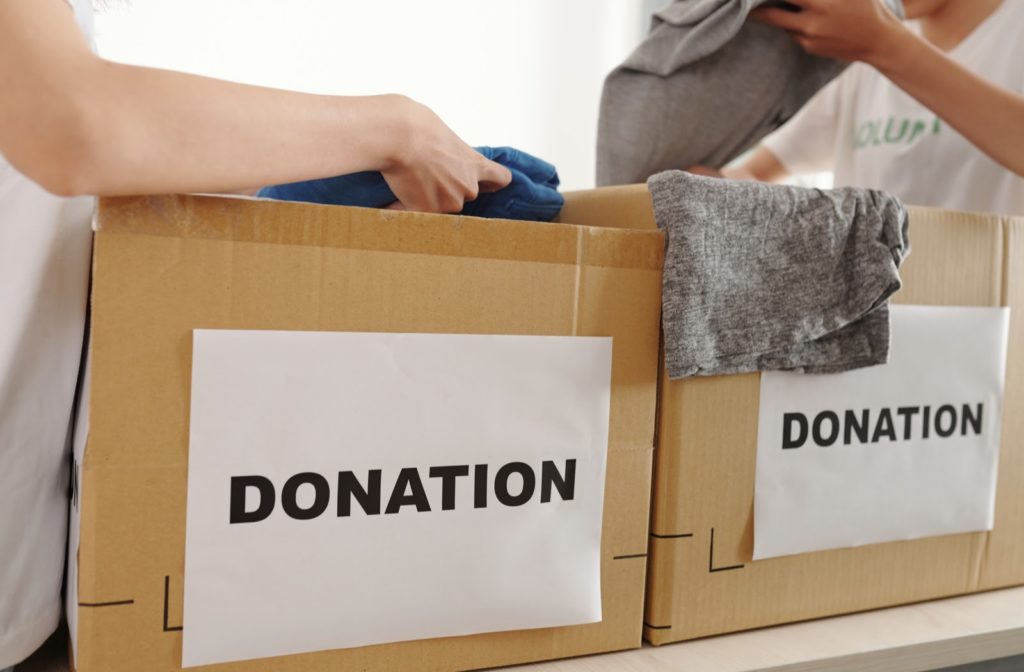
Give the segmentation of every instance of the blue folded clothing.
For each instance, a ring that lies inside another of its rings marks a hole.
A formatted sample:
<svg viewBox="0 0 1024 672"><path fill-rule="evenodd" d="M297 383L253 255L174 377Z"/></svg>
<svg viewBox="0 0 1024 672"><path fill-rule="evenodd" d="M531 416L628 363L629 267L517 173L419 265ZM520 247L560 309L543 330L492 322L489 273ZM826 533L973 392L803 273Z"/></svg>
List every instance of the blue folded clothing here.
<svg viewBox="0 0 1024 672"><path fill-rule="evenodd" d="M512 174L512 182L500 191L480 194L476 200L466 203L460 214L479 217L539 221L551 221L558 215L564 204L564 197L557 191L560 181L555 167L550 163L511 147L479 147L475 150L487 158L508 168ZM375 208L384 208L397 200L380 172L361 172L334 177L266 187L257 192L259 197L280 200Z"/></svg>

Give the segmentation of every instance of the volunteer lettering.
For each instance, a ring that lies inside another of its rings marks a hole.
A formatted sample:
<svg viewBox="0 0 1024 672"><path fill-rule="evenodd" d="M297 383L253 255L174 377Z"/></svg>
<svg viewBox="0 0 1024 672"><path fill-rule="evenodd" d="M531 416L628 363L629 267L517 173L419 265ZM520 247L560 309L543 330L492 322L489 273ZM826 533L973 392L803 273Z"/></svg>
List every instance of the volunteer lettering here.
<svg viewBox="0 0 1024 672"><path fill-rule="evenodd" d="M884 439L891 441L952 437L955 433L961 436L981 435L984 404L978 403L973 405L965 403L958 407L951 404L937 406L908 406L891 408L836 411L822 411L810 419L803 413L783 413L782 449L798 449L809 441L818 446L828 447L840 442L844 445L876 443Z"/></svg>
<svg viewBox="0 0 1024 672"><path fill-rule="evenodd" d="M493 480L489 479L490 467L484 464L447 466L431 467L427 470L427 478L439 479L441 486L440 510L455 509L458 478L472 479L474 508L486 508L489 504L491 491L497 503L509 507L521 506L533 499L538 489L538 478L532 466L522 462L511 462L495 470ZM385 506L382 491L383 472L379 469L370 470L363 481L352 471L342 471L337 474L336 516L351 517L353 499L366 515L397 514L405 507L412 507L418 512L429 512L439 504L428 499L419 468L402 468L397 475ZM278 504L278 492L273 482L264 476L252 475L232 477L230 487L230 524L256 523L268 519ZM291 476L280 489L280 505L285 514L294 520L310 520L325 514L331 501L331 486L327 478L317 473L307 472ZM575 495L576 459L567 459L561 472L554 461L544 461L541 466L539 481L540 503L551 503L553 491L563 501L573 500ZM304 486L312 487L313 500L303 505L298 502L298 491Z"/></svg>

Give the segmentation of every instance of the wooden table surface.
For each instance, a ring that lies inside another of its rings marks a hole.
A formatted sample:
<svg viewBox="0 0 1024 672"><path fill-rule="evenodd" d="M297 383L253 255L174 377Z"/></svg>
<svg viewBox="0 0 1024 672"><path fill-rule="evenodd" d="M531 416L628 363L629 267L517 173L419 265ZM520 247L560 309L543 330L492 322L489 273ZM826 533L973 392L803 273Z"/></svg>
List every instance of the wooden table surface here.
<svg viewBox="0 0 1024 672"><path fill-rule="evenodd" d="M916 672L1024 654L1024 591L1022 587L727 635L657 647L646 646L640 650L505 668L517 672L810 672Z"/></svg>
<svg viewBox="0 0 1024 672"><path fill-rule="evenodd" d="M1024 587L886 609L657 647L647 646L639 650L506 668L503 672L812 672L916 672L1024 654ZM67 672L66 641L62 634L54 637L42 650L18 668L18 672Z"/></svg>

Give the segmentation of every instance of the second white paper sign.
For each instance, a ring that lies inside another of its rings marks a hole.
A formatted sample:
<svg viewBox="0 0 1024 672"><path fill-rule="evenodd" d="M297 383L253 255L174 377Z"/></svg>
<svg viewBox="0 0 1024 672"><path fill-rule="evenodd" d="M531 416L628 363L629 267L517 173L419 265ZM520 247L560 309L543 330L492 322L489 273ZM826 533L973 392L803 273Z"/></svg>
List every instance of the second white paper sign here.
<svg viewBox="0 0 1024 672"><path fill-rule="evenodd" d="M992 529L993 522L1010 309L891 306L891 360L885 365L831 375L808 375L776 372L762 374L755 492L754 559L947 534Z"/></svg>

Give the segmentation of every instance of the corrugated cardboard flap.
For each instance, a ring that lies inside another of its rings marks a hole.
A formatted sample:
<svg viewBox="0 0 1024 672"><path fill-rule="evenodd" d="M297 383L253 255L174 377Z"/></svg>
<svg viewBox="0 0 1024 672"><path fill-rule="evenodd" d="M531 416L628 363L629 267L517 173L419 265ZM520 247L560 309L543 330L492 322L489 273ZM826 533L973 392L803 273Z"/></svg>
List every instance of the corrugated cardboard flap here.
<svg viewBox="0 0 1024 672"><path fill-rule="evenodd" d="M661 269L663 254L663 235L653 232L551 223L504 220L375 209L356 208L209 196L174 195L108 198L101 199L96 225L101 234L131 234L288 245L301 245L343 249L482 258L620 268Z"/></svg>

